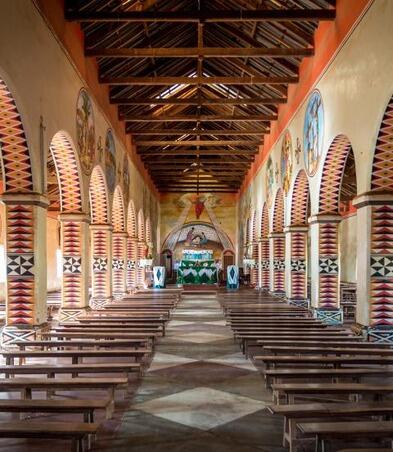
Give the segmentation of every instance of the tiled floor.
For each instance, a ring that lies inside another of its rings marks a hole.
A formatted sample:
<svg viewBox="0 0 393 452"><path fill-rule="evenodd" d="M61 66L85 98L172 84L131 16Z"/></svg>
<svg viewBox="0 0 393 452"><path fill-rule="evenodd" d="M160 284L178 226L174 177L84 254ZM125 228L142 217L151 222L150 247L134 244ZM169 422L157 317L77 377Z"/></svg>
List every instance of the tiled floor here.
<svg viewBox="0 0 393 452"><path fill-rule="evenodd" d="M234 342L230 329L226 327L222 312L214 296L197 294L184 297L167 328L167 335L159 344L152 365L120 419L114 431L102 433L94 449L100 451L205 452L249 452L253 451L280 452L286 450L281 447L282 420L268 414L265 407L271 400L271 396L265 389L260 375L250 361L245 359Z"/></svg>
<svg viewBox="0 0 393 452"><path fill-rule="evenodd" d="M152 365L143 379L130 387L127 394L117 394L117 408L113 420L105 421L101 413L97 420L103 422L93 451L138 452L249 452L255 451L280 452L286 450L281 447L282 420L268 414L265 405L271 402L271 396L265 389L260 375L250 361L245 359L234 342L230 329L226 327L222 312L214 296L198 294L184 297L167 328L167 335L158 345ZM70 445L65 442L18 440L0 440L0 452L41 452L52 451L61 452L70 450ZM33 415L36 420L56 420L53 416ZM87 397L94 397L94 393L90 391ZM79 398L87 395L78 393ZM5 419L5 415L0 414L0 418Z"/></svg>

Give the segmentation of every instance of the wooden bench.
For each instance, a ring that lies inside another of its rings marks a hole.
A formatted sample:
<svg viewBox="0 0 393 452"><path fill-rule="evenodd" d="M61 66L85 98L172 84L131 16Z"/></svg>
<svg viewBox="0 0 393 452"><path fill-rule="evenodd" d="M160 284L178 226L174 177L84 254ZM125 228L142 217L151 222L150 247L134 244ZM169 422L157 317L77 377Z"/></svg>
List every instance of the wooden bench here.
<svg viewBox="0 0 393 452"><path fill-rule="evenodd" d="M379 348L376 343L373 347L368 347L366 348L351 346L331 347L327 346L292 346L290 350L291 353L305 355L305 354L318 355L330 354L335 355L370 355L389 356L393 356L393 349L383 348ZM263 347L267 352L275 354L284 353L288 353L288 347L284 346L268 345L265 344Z"/></svg>
<svg viewBox="0 0 393 452"><path fill-rule="evenodd" d="M102 378L97 377L91 378L28 378L23 377L19 378L5 379L0 380L0 392L7 392L20 391L23 399L32 399L32 391L43 391L51 393L57 390L65 391L82 390L106 390L109 397L109 402L107 408L107 416L111 417L113 413L114 403L115 389L122 386L125 387L128 381L127 378L112 378L114 377Z"/></svg>
<svg viewBox="0 0 393 452"><path fill-rule="evenodd" d="M151 355L151 349L147 348L145 349L135 349L131 350L127 349L97 350L79 350L77 349L69 350L12 350L2 351L2 354L6 360L6 365L13 365L15 358L24 358L22 359L31 358L72 358L72 364L76 364L81 363L81 358L96 358L101 357L110 358L119 357L126 358L131 357L135 358L135 361L142 361L144 357Z"/></svg>
<svg viewBox="0 0 393 452"><path fill-rule="evenodd" d="M130 348L139 348L141 347L148 348L149 344L149 339L125 339L103 340L77 340L45 340L23 341L16 342L14 346L18 346L22 350L29 348L35 348L39 347L42 349L58 348L58 349L71 347L76 348L119 348L123 347Z"/></svg>
<svg viewBox="0 0 393 452"><path fill-rule="evenodd" d="M79 333L83 332L90 333L106 333L108 338L113 337L113 333L135 333L133 337L138 337L135 335L139 333L139 337L148 337L153 335L158 336L163 336L162 329L158 327L156 328L141 329L139 328L130 328L126 326L120 327L113 327L106 325L102 326L96 325L92 326L88 325L75 324L71 327L67 326L58 326L53 328L53 331L62 332L70 332Z"/></svg>
<svg viewBox="0 0 393 452"><path fill-rule="evenodd" d="M94 374L117 373L123 373L127 374L135 372L140 374L142 370L141 363L124 363L114 362L112 363L104 363L74 364L70 365L60 364L39 364L0 366L0 374L4 374L7 378L14 375L29 375L46 374L49 378L53 378L56 374L70 374L74 377L76 377L80 374Z"/></svg>
<svg viewBox="0 0 393 452"><path fill-rule="evenodd" d="M390 394L393 390L393 384L386 384L380 385L376 384L354 383L278 383L272 385L274 403L280 404L281 396L283 394L285 403L294 403L297 396L312 395L338 395L357 396L366 394L371 395L376 399L381 397L383 395Z"/></svg>
<svg viewBox="0 0 393 452"><path fill-rule="evenodd" d="M136 322L125 319L97 318L99 319L89 318L78 318L79 325L96 326L101 326L119 328L124 328L122 327L148 330L151 328L155 328L160 327L164 337L165 335L165 327L167 320L159 319L141 323L136 323ZM61 324L59 324L63 326L67 326L67 324Z"/></svg>
<svg viewBox="0 0 393 452"><path fill-rule="evenodd" d="M83 452L86 450L85 445L86 439L91 435L96 435L99 425L94 423L55 422L38 422L15 421L11 422L0 422L0 438L28 438L66 440L72 440L72 452Z"/></svg>
<svg viewBox="0 0 393 452"><path fill-rule="evenodd" d="M358 422L347 422L343 423L339 422L324 422L302 423L298 423L298 429L300 433L306 436L313 436L315 439L315 452L326 452L326 443L334 439L348 439L350 438L356 440L363 438L368 439L393 439L393 421L360 421Z"/></svg>
<svg viewBox="0 0 393 452"><path fill-rule="evenodd" d="M275 355L262 355L260 356L255 356L252 358L256 361L263 361L265 365L266 369L268 369L272 366L293 364L302 365L306 364L309 365L316 365L319 367L322 365L335 367L335 368L344 366L355 365L393 365L393 357L367 356L315 356Z"/></svg>
<svg viewBox="0 0 393 452"><path fill-rule="evenodd" d="M273 414L284 416L283 441L283 446L289 445L291 451L295 449L297 441L296 432L297 434L296 426L299 420L311 420L316 418L337 419L343 419L356 416L390 416L393 414L393 401L385 402L369 402L347 403L317 403L286 405L272 405L267 408Z"/></svg>
<svg viewBox="0 0 393 452"><path fill-rule="evenodd" d="M389 377L393 376L393 368L386 368L382 367L376 368L355 368L340 368L336 369L328 368L284 368L263 370L266 386L287 380L296 379L314 380L323 379L332 379L334 383L339 379L349 379L355 382L360 382L363 377L371 376L372 377Z"/></svg>

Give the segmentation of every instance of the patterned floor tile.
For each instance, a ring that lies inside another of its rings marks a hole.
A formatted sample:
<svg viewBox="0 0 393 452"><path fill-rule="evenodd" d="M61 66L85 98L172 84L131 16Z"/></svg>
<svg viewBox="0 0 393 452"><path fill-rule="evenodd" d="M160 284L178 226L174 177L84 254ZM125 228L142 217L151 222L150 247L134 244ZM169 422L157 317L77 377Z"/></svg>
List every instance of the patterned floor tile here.
<svg viewBox="0 0 393 452"><path fill-rule="evenodd" d="M205 360L205 361L221 364L239 368L252 371L257 371L256 367L252 363L252 362L245 358L241 352L228 355Z"/></svg>
<svg viewBox="0 0 393 452"><path fill-rule="evenodd" d="M154 356L153 360L147 372L152 372L166 368L185 364L195 362L195 359L188 358L176 355L169 354L158 352L156 352Z"/></svg>
<svg viewBox="0 0 393 452"><path fill-rule="evenodd" d="M177 339L176 340L184 342L201 343L207 343L214 342L227 339L229 337L229 333L228 335L209 333L201 332L196 332L194 333L190 333L175 335L172 337Z"/></svg>
<svg viewBox="0 0 393 452"><path fill-rule="evenodd" d="M244 397L205 387L200 387L190 390L152 400L148 402L137 405L134 408L174 422L203 430L208 430L218 426L232 421L264 408L264 404L259 401Z"/></svg>

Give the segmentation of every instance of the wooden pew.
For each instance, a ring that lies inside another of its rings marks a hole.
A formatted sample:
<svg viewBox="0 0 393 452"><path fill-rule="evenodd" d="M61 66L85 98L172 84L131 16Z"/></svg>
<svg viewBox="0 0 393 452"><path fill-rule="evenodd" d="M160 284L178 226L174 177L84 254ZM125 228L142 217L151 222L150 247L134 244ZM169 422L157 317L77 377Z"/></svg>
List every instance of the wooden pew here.
<svg viewBox="0 0 393 452"><path fill-rule="evenodd" d="M326 444L333 439L343 439L347 440L350 438L356 440L363 438L368 439L393 439L393 421L360 421L356 422L347 422L343 423L337 422L298 423L298 429L303 435L315 437L315 452L322 452L326 451Z"/></svg>
<svg viewBox="0 0 393 452"><path fill-rule="evenodd" d="M363 416L371 417L372 416L391 416L393 413L393 401L388 401L384 402L369 402L347 403L315 403L288 405L272 405L267 408L273 414L279 415L284 417L283 439L283 446L289 445L291 452L296 448L296 444L302 442L297 440L297 423L301 421L310 420L317 418L332 420Z"/></svg>
<svg viewBox="0 0 393 452"><path fill-rule="evenodd" d="M87 349L87 350L74 349L70 350L6 350L1 352L6 360L6 365L14 365L15 358L24 358L22 359L31 358L72 358L72 364L80 364L82 358L98 358L102 357L107 358L112 358L116 357L127 358L132 357L138 362L142 361L144 357L151 355L151 349L147 348L145 349L135 349L131 350L127 349L120 349L104 350L100 349L96 350Z"/></svg>
<svg viewBox="0 0 393 452"><path fill-rule="evenodd" d="M139 363L124 363L114 362L112 363L87 363L67 365L65 364L36 364L14 365L8 365L4 366L0 365L0 374L4 374L7 378L14 375L46 375L50 378L54 378L58 374L70 374L74 377L76 377L80 374L95 374L118 373L123 373L127 374L136 372L140 374L142 369L141 364Z"/></svg>
<svg viewBox="0 0 393 452"><path fill-rule="evenodd" d="M279 355L259 355L252 358L256 361L263 361L267 370L272 366L293 364L302 365L306 364L320 367L322 365L334 367L339 367L353 365L359 366L362 365L393 365L393 357L387 356L319 356L315 355L311 356Z"/></svg>
<svg viewBox="0 0 393 452"><path fill-rule="evenodd" d="M54 422L43 422L31 421L27 422L23 421L15 421L11 422L0 422L0 438L28 438L65 440L72 440L72 452L82 452L86 450L84 446L88 436L95 435L97 432L99 425L95 423Z"/></svg>
<svg viewBox="0 0 393 452"><path fill-rule="evenodd" d="M54 327L53 330L59 332L72 332L79 333L83 332L92 333L98 333L107 334L106 338L107 337L111 337L114 333L140 333L140 337L156 336L162 336L162 330L160 327L154 328L147 328L143 329L124 326L120 327L113 327L106 325L96 325L92 326L79 324L74 324L72 325L66 325Z"/></svg>
<svg viewBox="0 0 393 452"><path fill-rule="evenodd" d="M362 378L367 376L374 377L389 377L393 376L393 367L389 368L382 367L374 368L364 368L353 367L349 368L340 368L336 369L328 368L285 368L262 370L267 387L278 382L285 382L286 380L303 379L306 381L313 381L321 379L331 379L335 381L340 379L349 379L355 382L360 382Z"/></svg>
<svg viewBox="0 0 393 452"><path fill-rule="evenodd" d="M374 347L368 347L366 348L351 346L331 347L327 346L295 346L291 347L290 351L295 354L299 354L304 355L308 354L315 355L329 354L336 355L370 355L389 356L393 356L393 349L380 348L374 343ZM264 345L264 349L268 353L278 354L283 353L288 353L288 347L284 346L268 345Z"/></svg>
<svg viewBox="0 0 393 452"><path fill-rule="evenodd" d="M90 378L29 378L21 377L16 378L0 380L0 392L9 392L20 391L23 399L32 399L32 395L33 391L39 391L52 392L58 390L62 391L83 390L106 390L109 397L109 402L107 412L107 416L111 417L113 413L115 389L121 387L125 387L128 381L125 377L110 377L102 378L98 377Z"/></svg>
<svg viewBox="0 0 393 452"><path fill-rule="evenodd" d="M149 339L115 339L113 340L68 340L64 341L60 340L56 341L52 340L45 340L23 341L16 342L15 345L21 350L28 348L35 348L39 347L42 349L58 348L59 349L69 347L78 348L119 348L123 347L130 348L149 348Z"/></svg>
<svg viewBox="0 0 393 452"><path fill-rule="evenodd" d="M124 327L146 329L160 327L163 333L163 336L165 336L165 326L167 321L163 319L158 319L146 322L140 323L134 322L133 320L114 318L116 319L106 318L79 318L78 323L82 325L100 326L119 327ZM63 326L67 326L67 324L61 324L59 324Z"/></svg>
<svg viewBox="0 0 393 452"><path fill-rule="evenodd" d="M296 397L307 395L336 395L357 396L366 394L374 396L374 398L378 398L384 395L390 394L393 390L393 384L386 384L380 385L376 384L354 383L278 383L272 385L273 395L273 401L279 404L281 399L281 395L284 395L285 403L294 403Z"/></svg>

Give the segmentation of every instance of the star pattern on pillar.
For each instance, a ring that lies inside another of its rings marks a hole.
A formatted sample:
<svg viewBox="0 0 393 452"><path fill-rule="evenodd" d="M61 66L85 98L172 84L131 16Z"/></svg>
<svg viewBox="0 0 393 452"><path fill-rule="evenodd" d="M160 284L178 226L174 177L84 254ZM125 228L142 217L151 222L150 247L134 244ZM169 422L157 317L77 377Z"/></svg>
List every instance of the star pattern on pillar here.
<svg viewBox="0 0 393 452"><path fill-rule="evenodd" d="M94 257L93 260L93 271L96 272L105 272L107 269L107 258L103 257Z"/></svg>
<svg viewBox="0 0 393 452"><path fill-rule="evenodd" d="M334 275L338 274L339 267L338 263L338 259L330 256L328 257L320 257L319 262L319 273L322 274L327 274L331 275L334 274Z"/></svg>
<svg viewBox="0 0 393 452"><path fill-rule="evenodd" d="M266 270L267 270L271 267L270 266L269 260L263 260L262 262L261 260L260 266L261 264L261 269Z"/></svg>
<svg viewBox="0 0 393 452"><path fill-rule="evenodd" d="M127 260L127 269L130 270L134 269L136 268L136 264L135 260Z"/></svg>
<svg viewBox="0 0 393 452"><path fill-rule="evenodd" d="M34 254L7 254L7 275L12 276L34 276Z"/></svg>
<svg viewBox="0 0 393 452"><path fill-rule="evenodd" d="M292 259L291 262L291 271L300 272L304 272L306 269L306 264L305 259Z"/></svg>
<svg viewBox="0 0 393 452"><path fill-rule="evenodd" d="M118 259L113 259L112 264L112 268L115 270L123 270L124 268L124 260Z"/></svg>
<svg viewBox="0 0 393 452"><path fill-rule="evenodd" d="M63 273L66 274L80 274L81 272L81 262L82 260L80 256L64 256L63 259Z"/></svg>
<svg viewBox="0 0 393 452"><path fill-rule="evenodd" d="M285 264L284 260L276 259L274 259L273 262L273 266L274 270L278 270L281 271L285 270Z"/></svg>

